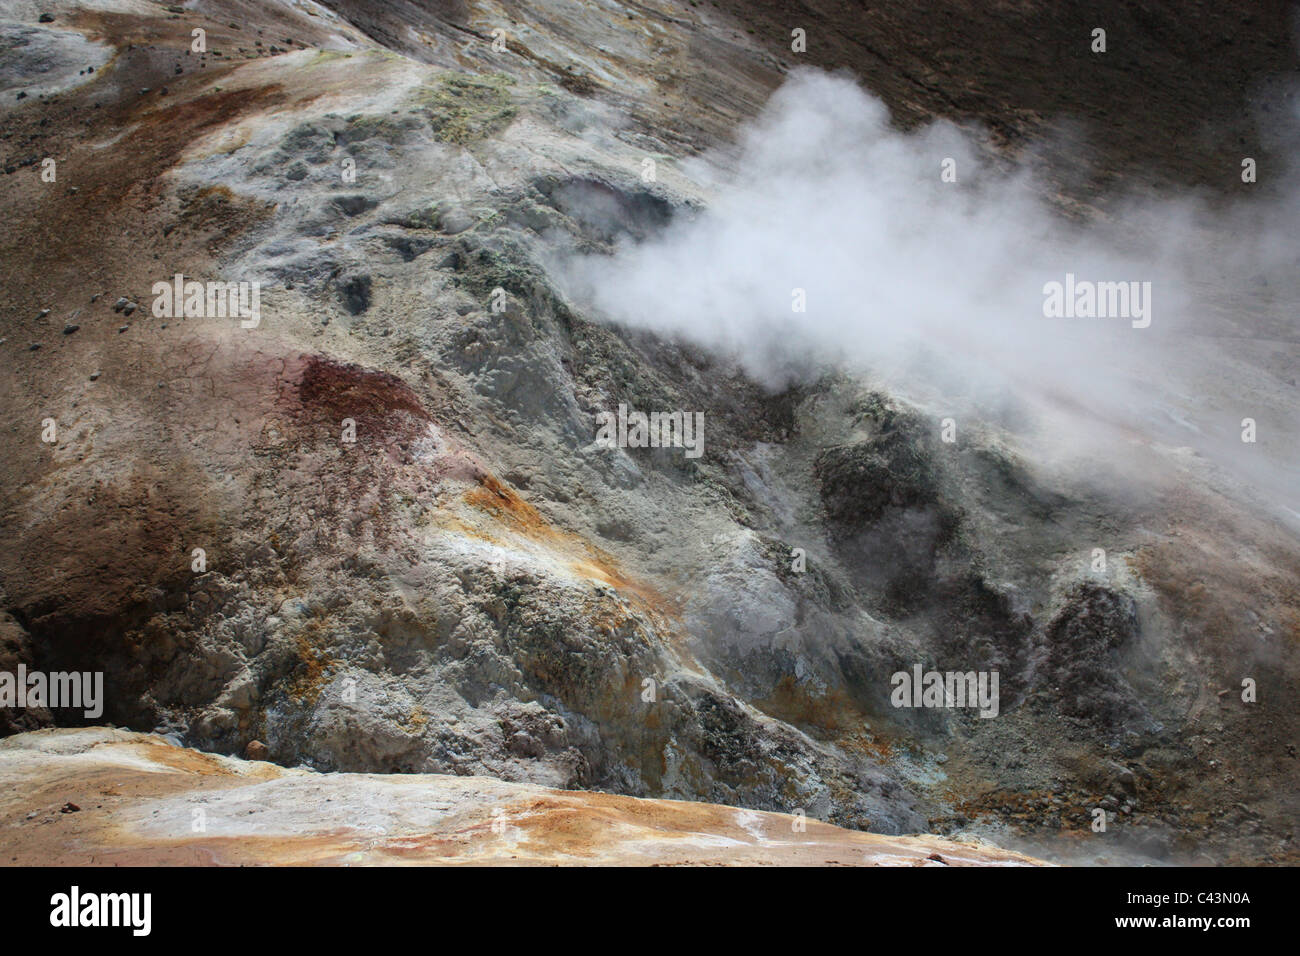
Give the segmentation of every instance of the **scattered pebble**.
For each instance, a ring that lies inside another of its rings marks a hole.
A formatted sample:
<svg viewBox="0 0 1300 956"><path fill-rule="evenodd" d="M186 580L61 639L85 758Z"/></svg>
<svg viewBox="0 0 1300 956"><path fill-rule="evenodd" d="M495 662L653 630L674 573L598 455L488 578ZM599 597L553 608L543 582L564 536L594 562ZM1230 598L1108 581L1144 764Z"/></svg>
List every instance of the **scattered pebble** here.
<svg viewBox="0 0 1300 956"><path fill-rule="evenodd" d="M65 335L70 335L78 331L80 327L78 324L73 323L69 323L64 326L63 333Z"/></svg>
<svg viewBox="0 0 1300 956"><path fill-rule="evenodd" d="M38 351L41 347L41 343L33 343L29 345L29 351Z"/></svg>
<svg viewBox="0 0 1300 956"><path fill-rule="evenodd" d="M69 813L78 812L82 809L77 805L69 801L60 808L60 813Z"/></svg>
<svg viewBox="0 0 1300 956"><path fill-rule="evenodd" d="M113 307L113 312L120 312L125 308L129 301L129 300L123 297L117 300Z"/></svg>
<svg viewBox="0 0 1300 956"><path fill-rule="evenodd" d="M92 373L89 377L90 381L96 381L101 376L101 372L97 371Z"/></svg>
<svg viewBox="0 0 1300 956"><path fill-rule="evenodd" d="M42 309L38 314L36 318L39 320L43 319L50 314L51 309Z"/></svg>
<svg viewBox="0 0 1300 956"><path fill-rule="evenodd" d="M122 310L123 314L127 316L131 315L138 307L136 303L132 302L127 302Z"/></svg>
<svg viewBox="0 0 1300 956"><path fill-rule="evenodd" d="M128 325L122 325L118 330L119 334L127 331L131 327Z"/></svg>

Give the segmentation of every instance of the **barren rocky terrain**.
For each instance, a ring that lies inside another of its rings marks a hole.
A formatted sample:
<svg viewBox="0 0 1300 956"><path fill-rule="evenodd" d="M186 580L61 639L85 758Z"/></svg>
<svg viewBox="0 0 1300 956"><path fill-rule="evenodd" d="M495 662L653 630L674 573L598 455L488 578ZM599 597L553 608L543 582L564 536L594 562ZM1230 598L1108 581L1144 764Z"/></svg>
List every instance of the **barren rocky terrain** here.
<svg viewBox="0 0 1300 956"><path fill-rule="evenodd" d="M7 783L0 850L11 865L565 865L1004 866L1038 865L1033 859L977 842L960 843L933 837L889 837L843 829L798 817L691 802L631 798L592 792L561 791L478 776L321 773L194 752L147 735L108 730L63 730L29 733L0 743L0 779Z"/></svg>
<svg viewBox="0 0 1300 956"><path fill-rule="evenodd" d="M1170 365L1226 355L1235 379L1206 375L1193 397L1214 409L1198 436L1241 418L1241 400L1268 426L1266 483L1155 433L1127 433L1125 461L1046 461L1002 407L971 410L955 450L939 440L944 405L847 366L824 366L774 388L729 355L606 321L567 291L555 251L601 256L709 209L716 187L687 160L728 151L795 66L845 69L883 101L901 130L940 116L980 130L991 162L1031 162L1062 219L1101 222L1120 214L1116 190L1195 191L1212 211L1239 196L1242 146L1264 164L1287 161L1269 111L1291 110L1295 55L1289 4L974 4L511 1L0 0L0 670L104 671L106 730L73 710L0 709L3 850L11 862L695 862L1023 862L1016 850L1054 862L1295 863L1300 545L1295 288L1272 279L1168 347ZM1000 716L893 708L889 675L914 665L1001 674ZM594 416L617 407L703 411L707 453L598 446ZM154 286L174 277L261 284L260 322L156 315ZM1086 65L1088 23L1108 22L1119 53L1100 72ZM496 807L524 831L518 842L476 840ZM1237 222L1207 215L1197 225L1212 250ZM787 840L788 814L808 817L806 839ZM188 831L192 808L217 821L205 835ZM805 60L789 48L794 26L809 35ZM256 741L268 762L238 761Z"/></svg>

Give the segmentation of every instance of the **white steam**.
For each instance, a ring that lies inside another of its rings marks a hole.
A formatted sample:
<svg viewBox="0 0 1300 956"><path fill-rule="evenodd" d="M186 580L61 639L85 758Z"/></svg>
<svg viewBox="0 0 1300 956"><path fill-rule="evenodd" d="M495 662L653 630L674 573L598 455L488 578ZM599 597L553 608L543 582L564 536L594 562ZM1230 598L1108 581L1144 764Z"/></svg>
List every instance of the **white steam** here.
<svg viewBox="0 0 1300 956"><path fill-rule="evenodd" d="M847 366L903 391L996 419L1012 404L1018 421L1030 420L1076 448L1141 439L1194 448L1229 464L1241 462L1240 419L1255 417L1273 460L1237 469L1275 489L1294 487L1295 391L1276 352L1297 358L1293 293L1285 293L1298 251L1292 233L1276 230L1252 211L1228 249L1218 244L1233 218L1192 201L1133 204L1109 223L1074 227L1044 199L1045 189L1025 173L991 169L963 132L944 122L907 134L892 128L885 107L846 79L808 70L793 75L741 137L737 157L698 163L688 171L714 194L707 209L640 244L626 243L612 256L585 256L567 264L568 292L613 322L686 340L737 358L751 375L774 387L829 366ZM1151 283L1150 328L1136 328L1129 318L1045 318L1044 284L1065 281L1068 272L1081 281ZM945 159L954 161L957 182L941 181ZM805 292L806 312L794 311L795 289Z"/></svg>

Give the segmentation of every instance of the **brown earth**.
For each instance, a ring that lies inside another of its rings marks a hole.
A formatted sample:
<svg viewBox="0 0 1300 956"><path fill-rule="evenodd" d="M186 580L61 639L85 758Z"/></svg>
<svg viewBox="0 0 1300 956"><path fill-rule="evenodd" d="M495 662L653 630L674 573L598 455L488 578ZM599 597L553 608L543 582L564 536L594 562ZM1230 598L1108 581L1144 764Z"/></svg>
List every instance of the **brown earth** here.
<svg viewBox="0 0 1300 956"><path fill-rule="evenodd" d="M699 803L636 799L600 793L549 790L482 778L423 775L312 774L263 763L196 753L151 736L95 728L37 732L0 741L0 860L11 865L139 866L144 865L347 865L908 866L1039 865L1042 861L989 846L924 837L883 837L834 827L818 821Z"/></svg>

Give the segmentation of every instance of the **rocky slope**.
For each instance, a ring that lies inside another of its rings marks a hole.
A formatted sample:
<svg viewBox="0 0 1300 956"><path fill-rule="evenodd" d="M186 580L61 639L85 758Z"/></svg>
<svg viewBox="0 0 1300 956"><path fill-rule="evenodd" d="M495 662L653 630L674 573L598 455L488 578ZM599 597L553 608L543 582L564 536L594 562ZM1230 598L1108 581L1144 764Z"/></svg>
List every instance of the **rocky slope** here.
<svg viewBox="0 0 1300 956"><path fill-rule="evenodd" d="M938 411L836 368L774 393L719 355L604 324L565 295L552 267L557 248L601 253L708 205L711 192L680 161L727 141L782 81L791 25L764 5L560 2L537 4L101 0L50 4L5 0L0 72L3 229L0 510L1 666L106 671L108 721L227 756L263 740L275 764L323 771L463 775L468 783L406 781L487 812L488 795L639 813L615 797L561 797L528 787L584 789L794 814L879 833L981 833L1059 859L1294 860L1296 691L1300 556L1295 529L1204 463L1155 442L1135 442L1140 491L1038 465L996 412L978 421L958 455L936 442ZM929 59L910 45L924 30L900 4L882 4L864 21L830 6L801 8L813 29L861 21L824 64L851 66L908 121L936 113L1003 122L1007 150L1037 128L1115 106L1119 79L1053 96L1045 67L1033 101L1014 107L1015 71L987 70L1007 21L983 34L978 58ZM1003 708L998 720L891 708L889 675L922 660L944 669L1001 671ZM708 454L596 447L594 415L618 407L703 410ZM1175 163L1147 162L1160 123L1185 128L1172 107L1086 172L1058 165L1062 206L1086 215L1109 176L1198 177ZM261 322L153 316L152 287L175 276L262 283ZM1226 27L1237 91L1292 60L1269 39L1279 16L1264 5ZM241 852L201 840L175 852L328 858L354 851L350 839L279 830L272 844ZM1295 336L1286 331L1246 358L1294 406ZM256 779L364 797L376 780L260 769ZM1189 51L1147 81L1158 104L1181 104ZM9 731L85 722L76 713L0 712ZM1132 37L1164 50L1165 19L1136 4ZM728 836L725 810L673 808ZM1013 21L1045 30L1047 4L1022 3ZM189 755L186 766L242 770L226 760ZM1259 681L1257 705L1236 697L1243 675ZM1096 806L1111 814L1106 835L1089 830ZM520 859L568 852L547 839ZM1091 549L1106 548L1109 571L1089 570ZM644 860L626 843L592 852ZM57 180L41 180L44 157L57 160ZM969 31L973 5L952 4ZM453 842L455 854L500 853ZM1241 100L1216 92L1225 114Z"/></svg>

